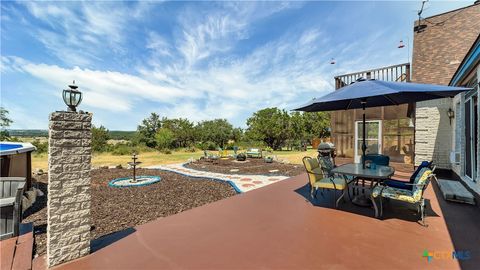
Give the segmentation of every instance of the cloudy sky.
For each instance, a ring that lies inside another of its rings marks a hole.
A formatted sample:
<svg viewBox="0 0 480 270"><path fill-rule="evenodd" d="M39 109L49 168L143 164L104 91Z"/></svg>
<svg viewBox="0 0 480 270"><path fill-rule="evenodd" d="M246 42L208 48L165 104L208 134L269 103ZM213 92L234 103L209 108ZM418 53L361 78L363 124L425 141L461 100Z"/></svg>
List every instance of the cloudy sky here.
<svg viewBox="0 0 480 270"><path fill-rule="evenodd" d="M397 49L399 39L412 41L412 28L422 1L386 2L161 2L7 2L1 1L1 105L9 110L14 123L11 128L46 129L50 112L65 109L61 96L62 90L75 79L84 95L80 109L94 113L94 124L103 125L112 130L134 130L139 122L152 112L172 118L181 117L196 121L225 117L236 126L244 127L246 119L256 110L273 106L288 109L333 90L333 76L348 72L407 62L408 57L407 48ZM428 16L471 4L473 1L444 2L431 0L426 6L423 16ZM330 65L330 58L335 58L336 64Z"/></svg>

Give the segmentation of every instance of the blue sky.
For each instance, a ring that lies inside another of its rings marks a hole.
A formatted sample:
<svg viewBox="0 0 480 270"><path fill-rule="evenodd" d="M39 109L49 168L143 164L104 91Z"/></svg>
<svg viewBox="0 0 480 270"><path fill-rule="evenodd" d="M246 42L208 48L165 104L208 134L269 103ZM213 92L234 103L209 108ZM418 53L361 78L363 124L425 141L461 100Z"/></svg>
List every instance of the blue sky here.
<svg viewBox="0 0 480 270"><path fill-rule="evenodd" d="M422 1L383 2L188 2L7 2L1 1L1 105L9 110L14 123L11 128L47 129L49 112L66 109L61 97L62 90L74 79L85 96L80 109L94 113L94 124L103 125L112 130L134 130L140 121L152 112L172 118L181 117L196 121L225 117L236 126L245 127L245 121L254 111L273 106L288 109L333 90L333 76L348 72L407 62L407 48L397 49L399 40L412 40L412 28ZM422 16L428 16L471 4L474 1L429 1ZM337 63L330 66L330 58L335 58Z"/></svg>

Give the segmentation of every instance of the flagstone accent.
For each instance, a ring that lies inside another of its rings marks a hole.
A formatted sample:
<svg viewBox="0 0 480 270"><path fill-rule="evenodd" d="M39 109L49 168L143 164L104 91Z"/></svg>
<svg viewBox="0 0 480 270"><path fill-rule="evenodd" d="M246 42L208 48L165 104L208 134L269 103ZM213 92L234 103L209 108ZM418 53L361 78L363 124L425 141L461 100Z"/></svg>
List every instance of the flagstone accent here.
<svg viewBox="0 0 480 270"><path fill-rule="evenodd" d="M273 183L284 180L289 178L289 176L282 176L256 175L226 174L211 172L201 171L188 168L184 167L185 163L180 163L176 164L170 164L164 165L150 166L147 168L154 169L158 169L178 173L187 176L192 177L205 178L223 181L230 183L234 187L237 192L245 192L249 191L266 186Z"/></svg>

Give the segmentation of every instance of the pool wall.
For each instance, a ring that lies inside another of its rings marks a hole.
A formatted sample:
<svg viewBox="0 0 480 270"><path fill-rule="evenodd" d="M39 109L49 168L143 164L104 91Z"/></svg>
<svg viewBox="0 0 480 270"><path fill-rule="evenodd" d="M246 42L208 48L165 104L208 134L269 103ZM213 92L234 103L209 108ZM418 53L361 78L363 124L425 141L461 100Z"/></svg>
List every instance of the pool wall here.
<svg viewBox="0 0 480 270"><path fill-rule="evenodd" d="M17 148L0 151L0 165L1 163L0 173L1 177L26 177L26 191L31 189L32 176L31 159L31 152L37 149L33 145L29 143L9 142L0 142L0 144L5 145L21 145Z"/></svg>

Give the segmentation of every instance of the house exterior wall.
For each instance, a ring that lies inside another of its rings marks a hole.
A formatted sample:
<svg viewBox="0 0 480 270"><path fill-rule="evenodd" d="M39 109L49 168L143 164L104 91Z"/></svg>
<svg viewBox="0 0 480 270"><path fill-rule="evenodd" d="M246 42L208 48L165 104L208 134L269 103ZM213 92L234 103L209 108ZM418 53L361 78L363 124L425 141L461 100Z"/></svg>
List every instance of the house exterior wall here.
<svg viewBox="0 0 480 270"><path fill-rule="evenodd" d="M435 165L440 168L451 169L450 158L450 151L452 143L452 128L447 113L448 109L452 106L452 99L442 99L440 100L436 100L421 102L417 103L415 124L416 128L415 139L415 165L419 165L423 161L428 161L433 160Z"/></svg>
<svg viewBox="0 0 480 270"><path fill-rule="evenodd" d="M390 156L390 161L404 163L413 165L414 128L411 124L408 115L409 107L406 103L398 106L391 106L367 108L365 111L366 121L379 121L380 127L380 132L379 153ZM362 121L363 110L359 109L351 109L331 112L331 140L335 144L338 157L358 159L361 152L359 145L355 146L355 138L356 130L355 125L356 121ZM337 89L350 84L360 78L367 78L385 81L399 81L410 82L410 63L404 63L391 66L341 75L335 77L335 84ZM367 148L367 153L372 149ZM355 151L357 151L357 157L355 157Z"/></svg>
<svg viewBox="0 0 480 270"><path fill-rule="evenodd" d="M448 85L450 80L473 43L480 33L480 5L478 4L417 21L415 25L426 25L423 30L414 32L412 71L412 82ZM449 169L453 168L450 162L450 152L452 148L453 135L447 114L448 109L453 107L452 99L441 99L417 103L416 115L415 154L415 166L424 160L433 160L438 167Z"/></svg>

